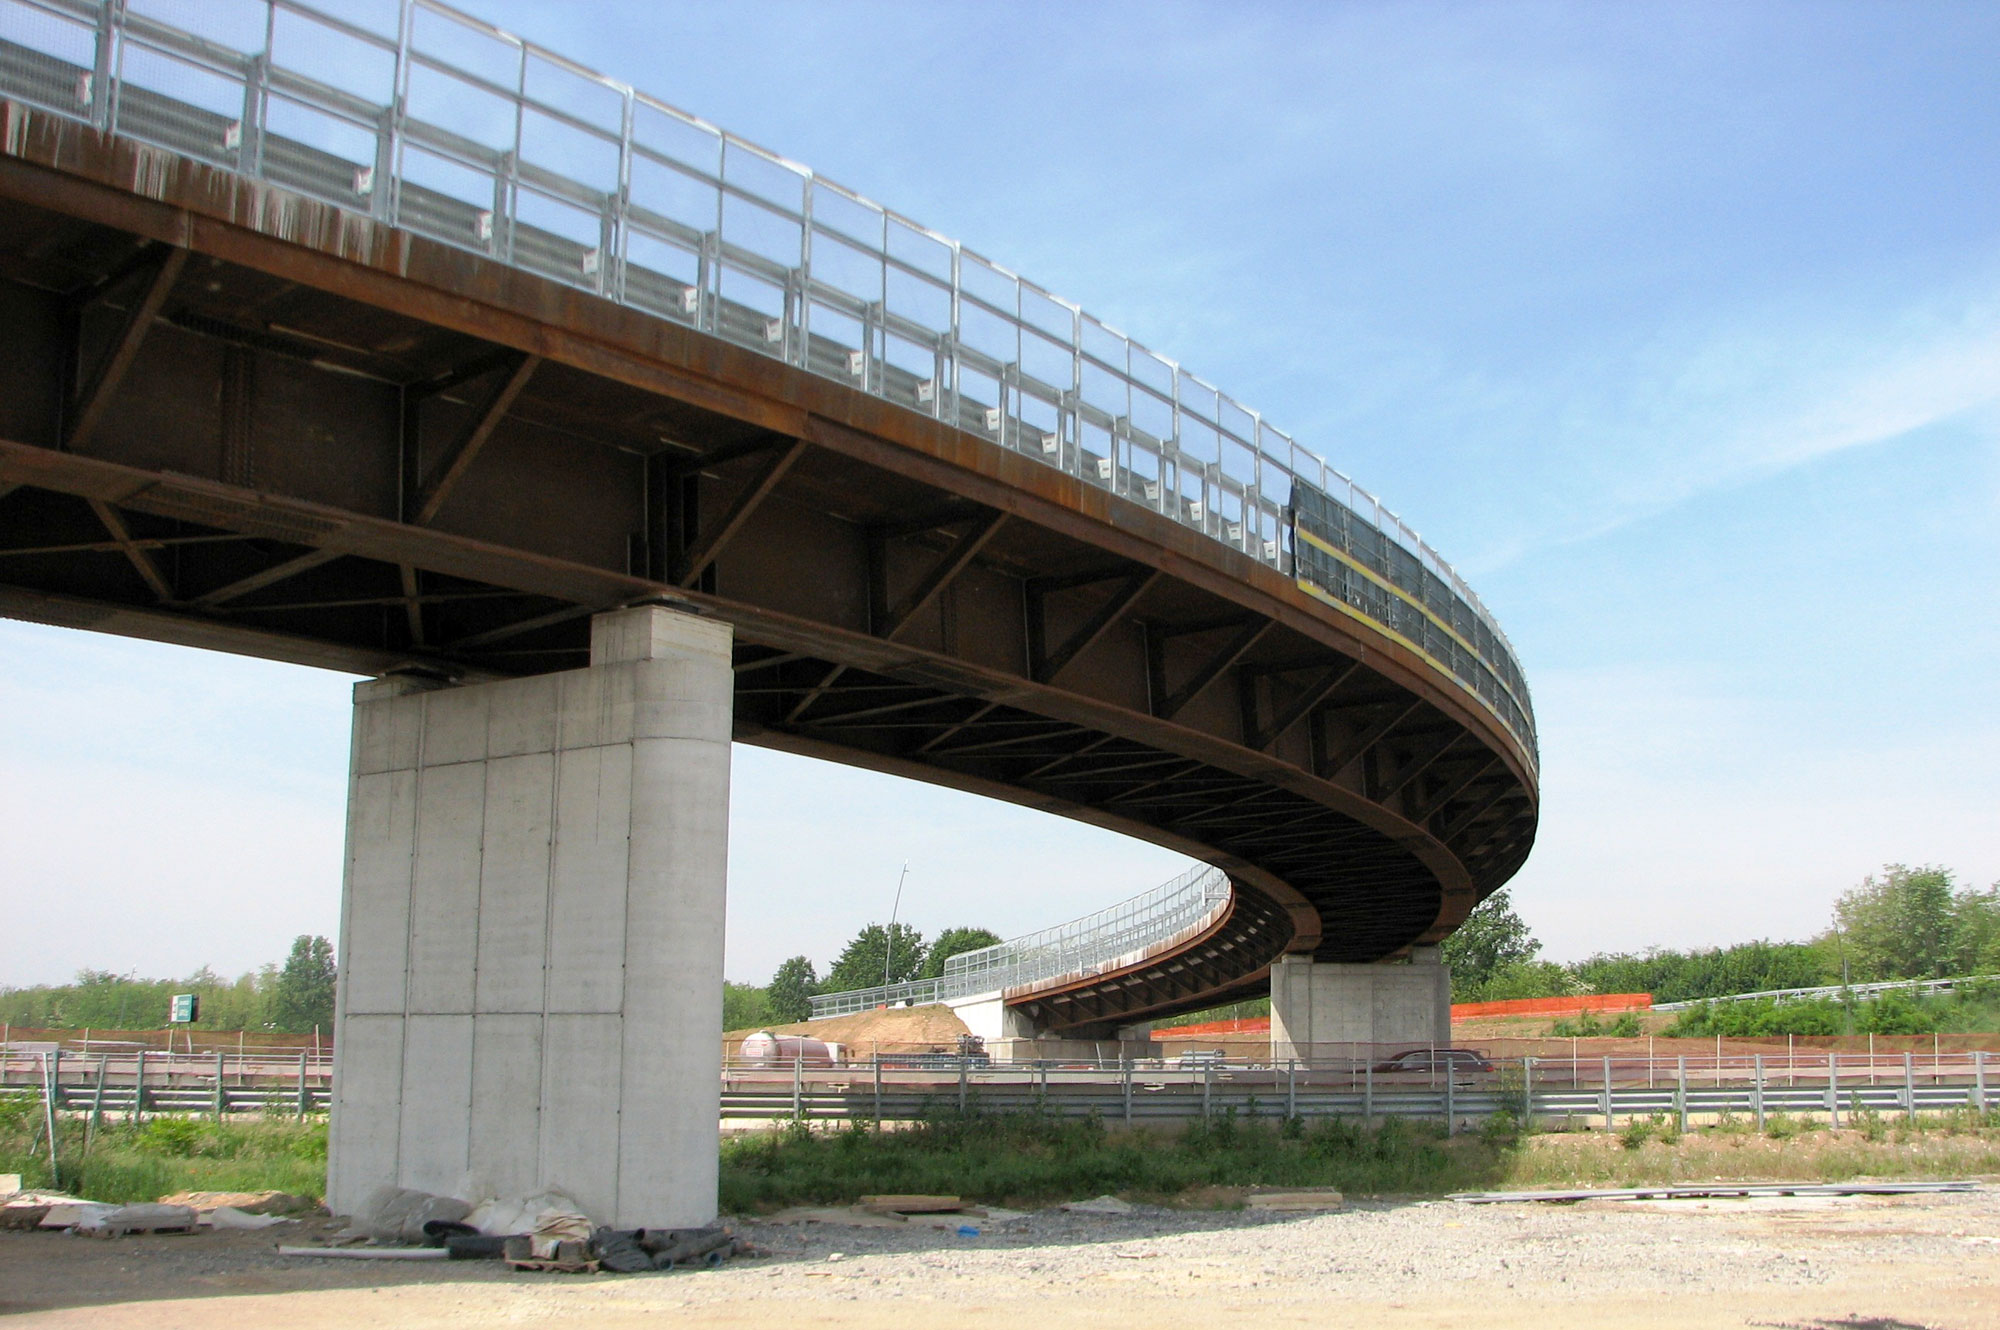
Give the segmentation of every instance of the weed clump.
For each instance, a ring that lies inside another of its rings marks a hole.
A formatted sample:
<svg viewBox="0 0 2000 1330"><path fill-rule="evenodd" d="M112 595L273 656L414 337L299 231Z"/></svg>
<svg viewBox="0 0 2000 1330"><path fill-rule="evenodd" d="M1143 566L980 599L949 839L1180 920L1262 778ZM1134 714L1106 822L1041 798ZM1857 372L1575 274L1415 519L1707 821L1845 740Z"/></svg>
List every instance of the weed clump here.
<svg viewBox="0 0 2000 1330"><path fill-rule="evenodd" d="M1618 1134L1619 1139L1624 1148L1629 1151L1639 1151L1646 1142L1660 1137L1662 1133L1662 1124L1657 1116L1645 1118L1633 1117Z"/></svg>
<svg viewBox="0 0 2000 1330"><path fill-rule="evenodd" d="M1448 1142L1441 1126L1391 1118L1372 1128L1348 1118L1278 1119L1226 1112L1190 1123L1179 1132L1109 1129L1099 1118L1072 1120L1034 1112L1003 1114L937 1112L903 1129L878 1130L865 1124L810 1132L787 1127L728 1142L723 1147L721 1179L723 1209L742 1214L796 1204L839 1204L868 1193L947 1193L994 1204L1031 1205L1106 1193L1165 1199L1206 1188L1321 1186L1356 1194L1426 1194L1492 1187L1506 1174L1508 1147L1473 1135Z"/></svg>
<svg viewBox="0 0 2000 1330"><path fill-rule="evenodd" d="M46 1141L41 1138L42 1107L31 1099L0 1101L0 1172L20 1172L25 1187L58 1189L106 1202L148 1201L181 1190L249 1191L274 1190L315 1197L324 1192L328 1132L324 1116L299 1122L283 1118L225 1120L177 1116L156 1117L139 1124L107 1122L92 1131L83 1115L61 1117L57 1124L57 1154L60 1176L51 1175Z"/></svg>

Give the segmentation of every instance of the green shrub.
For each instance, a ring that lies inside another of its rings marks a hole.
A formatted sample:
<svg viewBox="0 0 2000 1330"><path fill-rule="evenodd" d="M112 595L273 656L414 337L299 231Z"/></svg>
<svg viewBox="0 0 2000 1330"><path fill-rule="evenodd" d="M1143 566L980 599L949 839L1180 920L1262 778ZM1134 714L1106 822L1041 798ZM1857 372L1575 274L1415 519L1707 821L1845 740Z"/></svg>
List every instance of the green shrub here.
<svg viewBox="0 0 2000 1330"><path fill-rule="evenodd" d="M1767 1116L1763 1133L1773 1140L1788 1140L1812 1128L1810 1120L1796 1119L1785 1113L1780 1112Z"/></svg>

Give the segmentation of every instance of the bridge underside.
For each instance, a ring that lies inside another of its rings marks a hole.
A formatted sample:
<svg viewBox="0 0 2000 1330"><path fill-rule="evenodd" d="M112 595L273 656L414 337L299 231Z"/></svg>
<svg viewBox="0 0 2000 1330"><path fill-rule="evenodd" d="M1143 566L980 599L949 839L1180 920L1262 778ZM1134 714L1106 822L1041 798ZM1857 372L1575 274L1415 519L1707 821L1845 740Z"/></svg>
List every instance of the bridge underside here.
<svg viewBox="0 0 2000 1330"><path fill-rule="evenodd" d="M133 154L73 127L34 123L12 135L0 183L0 614L374 674L400 671L468 682L575 669L589 661L589 614L660 597L724 618L735 628L735 737L983 792L1148 838L1227 868L1238 896L1216 928L1174 956L1037 995L1037 1022L1052 1030L1160 1016L1259 990L1281 952L1347 962L1383 960L1440 937L1517 868L1533 839L1536 797L1522 757L1491 715L1414 653L1304 595L1284 577L1167 519L993 444L737 347L406 234L343 229L335 210L293 200L283 237L268 233L272 191L183 160L163 169L155 198L132 193Z"/></svg>

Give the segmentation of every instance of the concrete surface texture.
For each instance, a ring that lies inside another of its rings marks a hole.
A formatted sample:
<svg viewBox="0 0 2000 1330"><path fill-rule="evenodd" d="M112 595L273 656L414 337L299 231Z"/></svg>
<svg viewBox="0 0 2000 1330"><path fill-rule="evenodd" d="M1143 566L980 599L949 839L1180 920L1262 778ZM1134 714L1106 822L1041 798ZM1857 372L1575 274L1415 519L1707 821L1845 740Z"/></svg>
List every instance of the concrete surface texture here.
<svg viewBox="0 0 2000 1330"><path fill-rule="evenodd" d="M998 991L949 1000L945 1003L965 1024L969 1032L980 1037L990 1045L1000 1040L1033 1039L1039 1034L1030 1015L1024 1010L1006 1005L1002 994Z"/></svg>
<svg viewBox="0 0 2000 1330"><path fill-rule="evenodd" d="M1336 1046L1359 1044L1450 1045L1450 969L1438 960L1436 947L1415 948L1410 964L1353 964L1317 962L1306 956L1283 955L1271 965L1271 1055L1275 1058L1311 1058L1332 1053Z"/></svg>
<svg viewBox="0 0 2000 1330"><path fill-rule="evenodd" d="M589 669L454 688L394 677L356 685L328 1205L348 1213L384 1182L469 1198L564 1190L600 1222L630 1227L704 1224L716 1215L716 1146L732 693L731 630L728 624L650 605L596 616Z"/></svg>

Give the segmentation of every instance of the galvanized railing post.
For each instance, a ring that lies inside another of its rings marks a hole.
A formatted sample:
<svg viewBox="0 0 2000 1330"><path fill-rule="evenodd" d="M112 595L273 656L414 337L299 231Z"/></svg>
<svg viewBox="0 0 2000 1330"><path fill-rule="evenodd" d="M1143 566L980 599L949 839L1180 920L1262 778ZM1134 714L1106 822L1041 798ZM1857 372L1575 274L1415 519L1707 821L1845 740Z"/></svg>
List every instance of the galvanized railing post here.
<svg viewBox="0 0 2000 1330"><path fill-rule="evenodd" d="M1201 1115L1204 1120L1210 1117L1213 1074L1213 1062L1209 1060L1204 1060L1202 1066L1202 1082Z"/></svg>
<svg viewBox="0 0 2000 1330"><path fill-rule="evenodd" d="M307 1052L302 1048L299 1053L296 1101L296 1120L302 1122L305 1118L307 1102Z"/></svg>
<svg viewBox="0 0 2000 1330"><path fill-rule="evenodd" d="M958 1110L962 1116L967 1110L967 1060L962 1054L958 1060Z"/></svg>
<svg viewBox="0 0 2000 1330"><path fill-rule="evenodd" d="M1133 1070L1132 1059L1121 1057L1123 1076L1123 1109L1124 1125L1129 1128L1133 1121Z"/></svg>
<svg viewBox="0 0 2000 1330"><path fill-rule="evenodd" d="M873 1058L873 1093L874 1121L878 1132L882 1123L882 1064L878 1045Z"/></svg>
<svg viewBox="0 0 2000 1330"><path fill-rule="evenodd" d="M1374 1118L1372 1050L1369 1055L1371 1060L1363 1062L1363 1111L1364 1125L1372 1125Z"/></svg>
<svg viewBox="0 0 2000 1330"><path fill-rule="evenodd" d="M1753 1056L1753 1092L1752 1097L1755 1128L1760 1133L1765 1130L1766 1122L1764 1090L1764 1056L1760 1053Z"/></svg>
<svg viewBox="0 0 2000 1330"><path fill-rule="evenodd" d="M100 1053L92 1099L92 1105L87 1127L85 1146L87 1152L94 1139L94 1135L102 1123L103 1101L104 1091L107 1077L108 1053Z"/></svg>
<svg viewBox="0 0 2000 1330"><path fill-rule="evenodd" d="M1912 1052L1906 1051L1903 1056L1904 1068L1903 1096L1906 1113L1906 1120L1913 1125L1917 1117L1914 1081L1914 1060Z"/></svg>
<svg viewBox="0 0 2000 1330"><path fill-rule="evenodd" d="M56 1107L58 1093L57 1080L59 1073L60 1048L42 1053L42 1065L44 1084L44 1107L45 1125L48 1138L48 1153L51 1189L61 1191L62 1183L59 1168L57 1134L58 1121Z"/></svg>
<svg viewBox="0 0 2000 1330"><path fill-rule="evenodd" d="M802 1050L795 1050L792 1102L792 1116L796 1119L803 1117L803 1069Z"/></svg>
<svg viewBox="0 0 2000 1330"><path fill-rule="evenodd" d="M1523 1066L1522 1085L1522 1106L1521 1121L1524 1126L1531 1126L1533 1117L1533 1070L1534 1058L1530 1055L1524 1055L1522 1062Z"/></svg>
<svg viewBox="0 0 2000 1330"><path fill-rule="evenodd" d="M1686 1080L1686 1055L1678 1055L1676 1059L1676 1075L1675 1102L1678 1132L1685 1134L1688 1129L1687 1085Z"/></svg>
<svg viewBox="0 0 2000 1330"><path fill-rule="evenodd" d="M1297 1117L1295 1076L1296 1072L1296 1059L1287 1059L1286 1072L1286 1116L1288 1120Z"/></svg>
<svg viewBox="0 0 2000 1330"><path fill-rule="evenodd" d="M1839 1129L1838 1067L1837 1054L1829 1050L1827 1057L1827 1083L1826 1098L1830 1127L1835 1130Z"/></svg>
<svg viewBox="0 0 2000 1330"><path fill-rule="evenodd" d="M148 1051L142 1047L135 1053L135 1072L133 1096L129 1120L134 1126L144 1121L145 1069Z"/></svg>
<svg viewBox="0 0 2000 1330"><path fill-rule="evenodd" d="M215 1052L215 1061L212 1115L217 1122L221 1121L226 1107L225 1088L225 1053L219 1049Z"/></svg>
<svg viewBox="0 0 2000 1330"><path fill-rule="evenodd" d="M1609 1132L1615 1130L1614 1109L1612 1095L1612 1078L1611 1057L1607 1054L1602 1057L1602 1090L1601 1107L1604 1120L1604 1131Z"/></svg>
<svg viewBox="0 0 2000 1330"><path fill-rule="evenodd" d="M1448 1063L1445 1070L1443 1105L1445 1132L1448 1137L1455 1132L1456 1119L1455 1106L1455 1089L1456 1077L1453 1069Z"/></svg>
<svg viewBox="0 0 2000 1330"><path fill-rule="evenodd" d="M1986 1110L1985 1050L1975 1050L1973 1054L1974 1064L1974 1110L1982 1115Z"/></svg>

